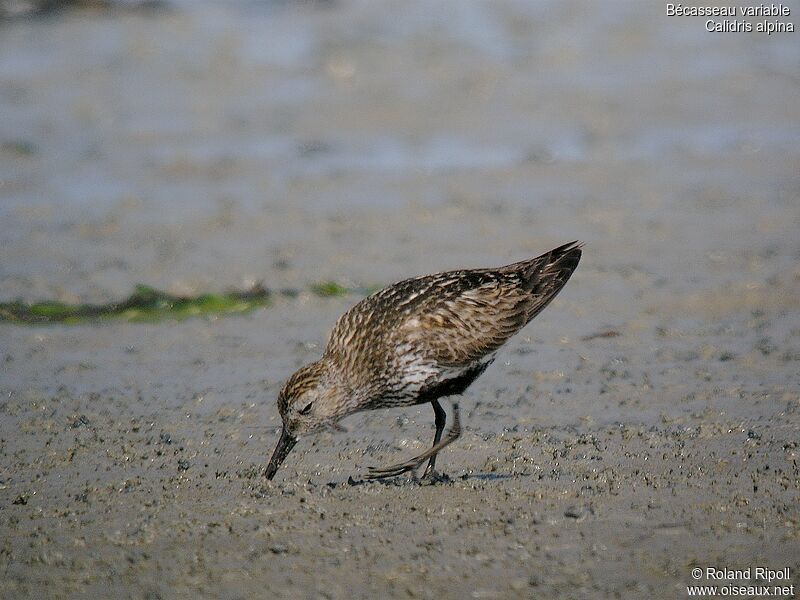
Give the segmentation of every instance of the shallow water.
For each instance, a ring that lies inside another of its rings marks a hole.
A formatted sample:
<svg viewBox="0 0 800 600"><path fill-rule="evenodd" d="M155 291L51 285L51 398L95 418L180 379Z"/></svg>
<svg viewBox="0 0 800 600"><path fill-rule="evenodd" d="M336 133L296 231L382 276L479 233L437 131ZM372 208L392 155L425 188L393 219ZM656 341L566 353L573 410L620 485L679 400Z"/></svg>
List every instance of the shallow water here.
<svg viewBox="0 0 800 600"><path fill-rule="evenodd" d="M531 256L575 238L588 242L582 264L560 297L505 348L462 400L465 434L438 462L452 480L431 487L401 482L355 485L369 466L392 463L425 449L433 434L428 407L356 415L345 423L351 432L302 441L271 485L259 478L281 423L273 400L281 382L299 366L319 356L331 325L358 297L321 298L305 293L242 317L155 323L0 328L0 563L9 597L202 597L301 596L342 597L683 597L692 566L789 566L797 583L800 314L800 91L798 34L710 34L701 19L666 17L662 5L642 3L186 2L162 12L77 13L0 24L0 288L3 298L100 303L123 297L139 282L184 295L264 283L271 289L298 288L329 279L356 288L449 268L497 265Z"/></svg>

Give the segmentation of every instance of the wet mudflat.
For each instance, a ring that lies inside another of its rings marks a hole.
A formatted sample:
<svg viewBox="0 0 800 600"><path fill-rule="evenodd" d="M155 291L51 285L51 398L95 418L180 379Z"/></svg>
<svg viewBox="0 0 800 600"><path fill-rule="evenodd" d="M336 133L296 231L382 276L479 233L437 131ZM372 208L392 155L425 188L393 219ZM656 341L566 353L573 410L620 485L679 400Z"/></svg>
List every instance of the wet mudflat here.
<svg viewBox="0 0 800 600"><path fill-rule="evenodd" d="M800 563L798 441L800 437L800 117L797 37L707 33L701 19L674 21L644 4L333 3L264 5L246 3L179 3L158 12L76 13L4 22L0 39L0 299L100 304L125 297L138 282L181 296L253 287L301 290L241 316L138 323L121 321L31 326L0 324L0 586L7 598L357 597L484 598L682 598L695 566L789 568L796 586ZM497 265L526 258L576 238L588 242L580 268L555 302L505 348L462 400L464 436L439 456L440 481L363 482L366 467L394 463L424 450L434 435L430 406L356 415L344 423L350 431L302 440L272 483L260 477L281 423L274 401L279 385L295 368L317 357L336 318L371 287L418 274L459 267ZM314 294L315 282L338 282L349 294Z"/></svg>

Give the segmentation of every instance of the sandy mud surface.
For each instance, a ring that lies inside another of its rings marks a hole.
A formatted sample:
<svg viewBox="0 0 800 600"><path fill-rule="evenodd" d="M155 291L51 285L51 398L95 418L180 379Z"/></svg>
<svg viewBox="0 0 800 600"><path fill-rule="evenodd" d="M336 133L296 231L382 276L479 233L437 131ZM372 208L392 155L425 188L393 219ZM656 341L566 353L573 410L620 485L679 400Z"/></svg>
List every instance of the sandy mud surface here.
<svg viewBox="0 0 800 600"><path fill-rule="evenodd" d="M319 354L334 320L359 297L323 298L304 293L245 316L175 322L29 327L0 324L0 595L4 598L684 598L695 567L791 569L788 585L800 583L798 443L800 439L800 46L797 34L711 34L700 19L666 17L661 3L377 3L341 1L312 3L184 2L163 10L64 14L0 23L0 289L3 299L102 302L125 296L138 281L181 294L264 282L269 288L303 288L325 279L363 287L448 268L497 265L531 256L576 238L587 242L583 263L558 299L506 347L461 401L466 432L438 458L444 478L433 485L410 481L362 482L367 466L395 463L426 448L434 433L431 407L374 412L347 419L348 432L302 440L272 483L260 477L281 425L274 398L283 378Z"/></svg>

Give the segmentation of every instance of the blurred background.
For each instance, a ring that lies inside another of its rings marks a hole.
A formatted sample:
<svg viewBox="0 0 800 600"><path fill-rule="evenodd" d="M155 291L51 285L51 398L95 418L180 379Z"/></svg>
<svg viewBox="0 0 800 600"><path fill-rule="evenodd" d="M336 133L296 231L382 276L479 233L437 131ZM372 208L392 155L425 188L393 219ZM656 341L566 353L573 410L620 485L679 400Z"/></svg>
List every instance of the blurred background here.
<svg viewBox="0 0 800 600"><path fill-rule="evenodd" d="M668 17L663 2L329 0L94 2L0 0L0 300L105 302L126 296L137 282L186 295L252 285L300 291L241 318L35 327L0 324L2 492L10 509L1 561L15 591L114 590L140 597L237 589L245 598L276 584L288 598L299 588L322 597L348 597L354 581L364 581L363 598L378 589L412 590L407 595L513 597L537 586L537 597L561 597L582 585L596 597L683 597L689 564L745 567L798 554L796 441L800 403L800 34L709 33L703 17ZM342 486L351 473L413 453L429 444L430 407L354 416L343 436L325 435L294 453L270 490L259 489L257 476L281 421L273 401L280 384L295 368L319 356L333 322L360 294L325 299L307 292L314 282L333 281L354 290L449 268L492 266L527 258L574 239L587 242L582 264L561 295L466 394L467 429L458 449L440 458L442 469L471 479L433 488ZM489 521L456 522L453 512L406 518L418 506L436 506L438 498L477 513L497 506ZM431 548L438 548L449 579L438 580L428 569ZM445 543L418 538L422 526L459 534ZM589 438L605 463L575 452ZM800 3L789 1L784 22L800 18ZM51 538L32 531L48 525Z"/></svg>
<svg viewBox="0 0 800 600"><path fill-rule="evenodd" d="M41 7L65 6L30 16L36 2L8 1L0 31L0 210L3 257L0 281L5 297L107 298L124 294L138 280L176 290L225 287L251 278L286 285L327 277L384 283L413 273L523 258L575 237L588 241L588 269L606 259L610 270L636 269L683 291L723 285L750 274L760 281L796 264L800 151L799 45L795 34L709 34L702 18L666 17L663 5L634 2L411 2L289 1L41 2Z"/></svg>

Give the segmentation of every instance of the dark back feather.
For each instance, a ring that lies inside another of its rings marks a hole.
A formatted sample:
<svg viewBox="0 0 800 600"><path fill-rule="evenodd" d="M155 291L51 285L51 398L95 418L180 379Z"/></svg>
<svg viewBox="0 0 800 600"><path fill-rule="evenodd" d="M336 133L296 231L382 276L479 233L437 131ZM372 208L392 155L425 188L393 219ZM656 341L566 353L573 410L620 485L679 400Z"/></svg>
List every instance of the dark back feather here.
<svg viewBox="0 0 800 600"><path fill-rule="evenodd" d="M411 351L444 367L467 367L495 351L546 307L564 286L577 266L581 256L581 244L574 241L535 258L498 268L451 271L404 280L381 290L359 302L340 318L331 334L325 354L345 371L358 377L368 371L374 376L382 377L398 367L396 358L399 353Z"/></svg>

